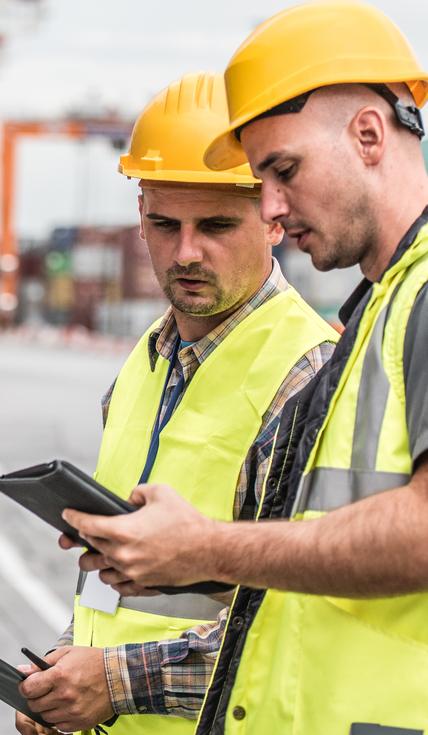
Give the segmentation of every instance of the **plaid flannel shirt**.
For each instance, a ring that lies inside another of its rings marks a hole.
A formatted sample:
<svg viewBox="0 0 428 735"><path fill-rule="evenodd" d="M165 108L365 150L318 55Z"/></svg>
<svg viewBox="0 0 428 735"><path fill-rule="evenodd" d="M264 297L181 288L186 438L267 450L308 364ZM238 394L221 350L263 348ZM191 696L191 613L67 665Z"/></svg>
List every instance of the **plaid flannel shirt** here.
<svg viewBox="0 0 428 735"><path fill-rule="evenodd" d="M104 649L104 661L112 705L116 714L129 714L146 713L179 716L193 719L197 717L213 668L225 628L232 592L224 597L225 606L216 621L198 625L187 630L177 639L150 642L141 644L128 644ZM263 418L259 433L249 450L240 472L235 493L234 519L254 519L268 466L274 438L283 406L288 399L303 388L330 357L334 349L333 343L324 342L300 359L285 378ZM178 358L179 364L173 369L161 409L161 419L172 390L178 381L182 370L186 387L200 365L238 324L257 308L288 287L277 261L273 258L273 268L269 277L253 297L207 335L197 342L179 351ZM175 320L170 308L149 338L149 359L153 370L159 355L170 360L178 336ZM106 420L114 383L103 399L103 415ZM72 625L61 638L57 645L70 644L72 635Z"/></svg>

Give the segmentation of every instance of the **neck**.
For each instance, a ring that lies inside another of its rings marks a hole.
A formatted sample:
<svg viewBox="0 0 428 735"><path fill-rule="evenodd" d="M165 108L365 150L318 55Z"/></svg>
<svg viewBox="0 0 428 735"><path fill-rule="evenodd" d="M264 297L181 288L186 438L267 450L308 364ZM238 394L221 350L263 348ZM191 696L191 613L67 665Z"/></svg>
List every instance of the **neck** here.
<svg viewBox="0 0 428 735"><path fill-rule="evenodd" d="M399 194L391 201L385 196L379 211L383 213L378 228L376 246L370 251L364 261L360 263L363 274L372 282L378 281L388 265L400 241L428 204L428 181L426 174L416 182L411 182L410 186L403 185ZM402 196L403 191L407 192L406 197Z"/></svg>

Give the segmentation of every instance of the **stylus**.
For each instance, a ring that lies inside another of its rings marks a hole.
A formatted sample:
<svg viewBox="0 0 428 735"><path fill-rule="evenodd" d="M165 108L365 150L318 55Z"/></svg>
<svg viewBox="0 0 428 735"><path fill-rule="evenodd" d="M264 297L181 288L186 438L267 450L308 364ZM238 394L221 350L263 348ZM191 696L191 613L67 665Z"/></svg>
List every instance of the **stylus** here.
<svg viewBox="0 0 428 735"><path fill-rule="evenodd" d="M46 670L52 667L52 665L48 663L39 657L29 649L25 647L21 648L21 652L31 661L42 670Z"/></svg>

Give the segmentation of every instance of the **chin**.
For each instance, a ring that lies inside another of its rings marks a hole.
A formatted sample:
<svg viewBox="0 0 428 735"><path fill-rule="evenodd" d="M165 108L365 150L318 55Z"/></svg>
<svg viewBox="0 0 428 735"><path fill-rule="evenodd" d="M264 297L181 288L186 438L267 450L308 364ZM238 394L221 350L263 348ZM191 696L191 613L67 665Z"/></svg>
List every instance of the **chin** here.
<svg viewBox="0 0 428 735"><path fill-rule="evenodd" d="M327 272L341 267L337 260L335 259L320 258L311 254L311 258L313 266L319 271L323 272Z"/></svg>
<svg viewBox="0 0 428 735"><path fill-rule="evenodd" d="M342 269L350 267L354 265L358 262L354 257L350 257L350 254L342 252L315 252L310 252L312 263L317 270L322 272L326 272L337 269Z"/></svg>
<svg viewBox="0 0 428 735"><path fill-rule="evenodd" d="M171 301L172 305L182 313L194 316L209 316L215 311L213 305L209 303L190 301L185 301L181 299L175 299Z"/></svg>

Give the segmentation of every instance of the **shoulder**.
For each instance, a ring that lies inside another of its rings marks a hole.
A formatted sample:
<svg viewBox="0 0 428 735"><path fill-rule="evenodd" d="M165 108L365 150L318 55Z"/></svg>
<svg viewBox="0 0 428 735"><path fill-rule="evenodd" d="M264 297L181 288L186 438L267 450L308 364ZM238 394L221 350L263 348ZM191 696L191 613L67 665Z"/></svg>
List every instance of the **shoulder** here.
<svg viewBox="0 0 428 735"><path fill-rule="evenodd" d="M411 452L414 461L420 458L428 449L428 393L427 389L428 377L427 349L428 345L428 284L424 284L420 290L415 300L408 320L404 342L403 363L406 404L406 414Z"/></svg>
<svg viewBox="0 0 428 735"><path fill-rule="evenodd" d="M428 344L428 283L425 283L418 293L412 308L407 325L404 346L404 356L403 354L405 379L407 384L412 366L418 362L426 370L426 352Z"/></svg>

